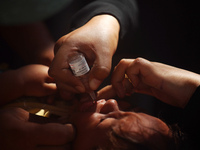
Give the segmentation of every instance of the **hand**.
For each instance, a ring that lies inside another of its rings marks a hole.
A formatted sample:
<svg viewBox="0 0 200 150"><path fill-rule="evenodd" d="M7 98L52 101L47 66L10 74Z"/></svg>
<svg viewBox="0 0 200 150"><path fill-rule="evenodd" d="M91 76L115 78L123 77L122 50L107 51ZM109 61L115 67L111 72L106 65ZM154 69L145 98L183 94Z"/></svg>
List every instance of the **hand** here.
<svg viewBox="0 0 200 150"><path fill-rule="evenodd" d="M122 83L126 73L131 82L134 88L134 92L142 93L147 94L154 96L164 102L171 105L180 107L184 108L187 103L196 89L200 84L200 76L197 74L181 69L177 68L167 65L155 62L151 62L142 58L134 59L124 59L120 61L113 72L112 79L112 84L114 88L120 97L123 97L125 94L125 89Z"/></svg>
<svg viewBox="0 0 200 150"><path fill-rule="evenodd" d="M70 124L64 125L56 123L36 124L38 123L29 122L29 113L26 111L20 108L11 108L13 109L8 109L0 110L0 141L0 145L1 149L8 150L45 150L49 149L54 150L66 150L66 144L72 141L75 136L73 127Z"/></svg>
<svg viewBox="0 0 200 150"><path fill-rule="evenodd" d="M29 96L38 96L38 97L51 95L55 93L57 89L53 79L48 74L48 67L43 65L28 65L26 66L21 68L17 70L16 71L17 76L21 79L23 90L24 88L24 95Z"/></svg>
<svg viewBox="0 0 200 150"><path fill-rule="evenodd" d="M57 89L53 79L49 76L48 75L48 67L43 65L28 65L15 70L10 70L0 74L0 81L2 89L1 91L0 89L0 105L1 105L21 97L24 96L34 96L38 97L45 96L50 96L56 93Z"/></svg>
<svg viewBox="0 0 200 150"><path fill-rule="evenodd" d="M50 67L49 71L49 75L55 79L57 85L59 90L67 92L78 93L82 92L83 93L86 91L83 85L71 72L68 65L67 58L73 51L77 51L81 52L85 55L88 62L89 66L92 66L91 70L89 74L89 85L92 90L96 90L103 80L109 75L111 67L112 57L116 50L118 42L119 30L119 24L117 20L113 16L107 15L100 15L96 16L83 26L64 36L57 41L55 48L55 57Z"/></svg>

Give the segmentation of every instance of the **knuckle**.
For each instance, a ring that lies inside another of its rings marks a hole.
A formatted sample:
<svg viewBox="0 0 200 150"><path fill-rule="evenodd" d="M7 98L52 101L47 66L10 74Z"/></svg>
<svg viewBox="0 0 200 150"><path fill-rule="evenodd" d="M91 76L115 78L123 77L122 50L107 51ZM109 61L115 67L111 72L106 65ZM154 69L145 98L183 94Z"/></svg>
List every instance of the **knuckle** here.
<svg viewBox="0 0 200 150"><path fill-rule="evenodd" d="M103 66L99 67L95 67L97 68L93 71L95 76L98 77L96 78L101 80L106 78L110 73L110 68Z"/></svg>
<svg viewBox="0 0 200 150"><path fill-rule="evenodd" d="M147 61L143 58L139 57L135 59L134 63L137 65L142 65Z"/></svg>
<svg viewBox="0 0 200 150"><path fill-rule="evenodd" d="M120 60L119 64L122 65L126 64L127 60L128 59L124 59L124 58Z"/></svg>

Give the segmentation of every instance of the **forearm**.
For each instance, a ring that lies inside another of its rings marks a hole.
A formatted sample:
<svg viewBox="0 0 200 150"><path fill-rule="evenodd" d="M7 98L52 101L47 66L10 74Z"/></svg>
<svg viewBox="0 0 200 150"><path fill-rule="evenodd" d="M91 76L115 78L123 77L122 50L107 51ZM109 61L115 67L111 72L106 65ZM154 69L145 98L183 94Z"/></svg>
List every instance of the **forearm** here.
<svg viewBox="0 0 200 150"><path fill-rule="evenodd" d="M183 108L185 107L190 99L194 93L196 89L200 84L200 75L197 74L183 69L181 69L174 67L170 67L168 68L164 68L166 69L166 73L164 70L162 74L164 74L163 83L163 90L164 90L168 93L170 93L176 100L177 98L177 106Z"/></svg>
<svg viewBox="0 0 200 150"><path fill-rule="evenodd" d="M16 100L15 99L20 97L23 96L24 91L23 86L24 88L23 84L23 81L20 76L16 73L16 70L11 70L0 74L0 81L1 85L0 96L0 105L4 104L12 100Z"/></svg>

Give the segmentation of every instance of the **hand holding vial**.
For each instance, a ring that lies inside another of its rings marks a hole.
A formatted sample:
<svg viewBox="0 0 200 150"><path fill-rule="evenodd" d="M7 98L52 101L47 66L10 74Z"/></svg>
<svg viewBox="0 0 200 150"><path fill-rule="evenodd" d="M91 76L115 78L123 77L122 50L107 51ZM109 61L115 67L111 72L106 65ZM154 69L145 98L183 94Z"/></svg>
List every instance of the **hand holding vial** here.
<svg viewBox="0 0 200 150"><path fill-rule="evenodd" d="M74 98L74 94L81 93L85 92L85 89L81 81L76 78L73 74L70 69L69 63L67 59L69 55L76 51L83 53L86 56L89 66L91 66L89 74L89 87L93 90L97 90L103 81L107 78L110 73L112 65L112 58L117 48L119 35L120 27L118 20L114 17L109 15L99 15L94 17L84 25L77 29L60 38L56 43L54 50L55 56L53 60L49 69L49 75L54 78L61 97L66 100L71 100Z"/></svg>
<svg viewBox="0 0 200 150"><path fill-rule="evenodd" d="M90 70L90 69L84 56L82 53L74 52L74 53L68 56L68 59L69 65L71 68L74 75L79 78L85 87L86 92L89 94L93 101L94 103L96 100L96 96L94 92L89 86L89 78L88 74Z"/></svg>

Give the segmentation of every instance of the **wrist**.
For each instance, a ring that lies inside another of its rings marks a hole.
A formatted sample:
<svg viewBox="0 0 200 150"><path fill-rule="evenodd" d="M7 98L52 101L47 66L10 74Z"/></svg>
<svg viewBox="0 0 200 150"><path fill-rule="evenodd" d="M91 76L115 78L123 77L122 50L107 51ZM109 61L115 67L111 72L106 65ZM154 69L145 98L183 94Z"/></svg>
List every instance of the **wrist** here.
<svg viewBox="0 0 200 150"><path fill-rule="evenodd" d="M114 16L106 14L104 14L100 15L94 16L91 20L90 19L88 23L95 23L101 25L103 25L104 28L110 28L110 30L113 30L117 33L119 33L120 29L120 25L118 21Z"/></svg>
<svg viewBox="0 0 200 150"><path fill-rule="evenodd" d="M107 42L103 42L109 44L109 49L112 51L113 55L117 47L118 43L120 29L120 25L117 19L114 17L110 15L104 14L105 15L100 15L94 16L88 23L84 24L89 27L90 31L93 29L98 32L97 35L103 39L107 40L105 41ZM106 47L108 48L107 45Z"/></svg>
<svg viewBox="0 0 200 150"><path fill-rule="evenodd" d="M188 82L186 84L188 91L188 96L183 106L183 108L187 105L193 95L196 90L200 85L200 75L199 75L195 73L190 72L188 75Z"/></svg>
<svg viewBox="0 0 200 150"><path fill-rule="evenodd" d="M179 102L179 107L183 108L187 105L195 91L200 84L200 77L199 75L192 72L191 72L183 70L184 71L186 71L184 72L186 73L182 72L182 77L181 75L177 78L176 82L177 88L177 90L175 90L177 94L178 104Z"/></svg>

